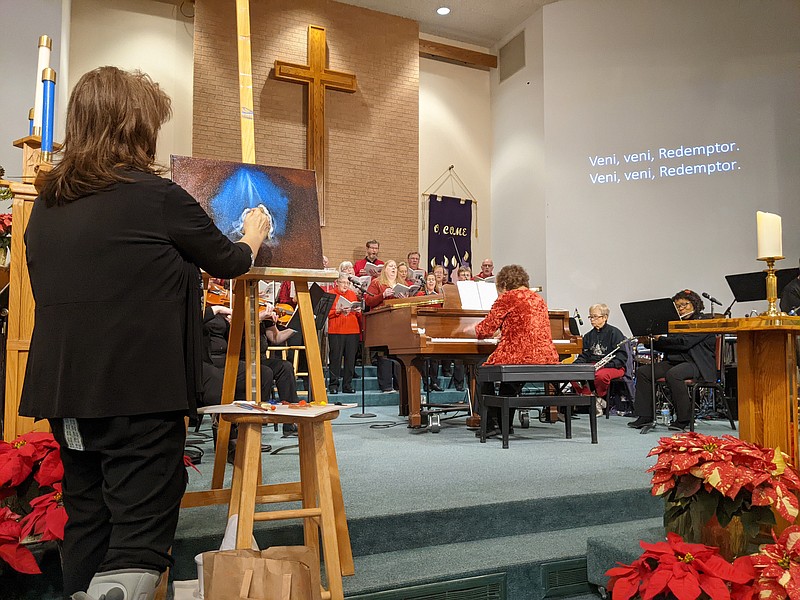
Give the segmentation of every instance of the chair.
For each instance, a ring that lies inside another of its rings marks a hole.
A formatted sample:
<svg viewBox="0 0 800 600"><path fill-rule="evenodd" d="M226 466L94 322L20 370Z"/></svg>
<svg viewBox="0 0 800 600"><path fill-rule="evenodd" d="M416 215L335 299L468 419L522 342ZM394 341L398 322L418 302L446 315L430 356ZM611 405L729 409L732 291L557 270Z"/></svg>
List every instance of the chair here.
<svg viewBox="0 0 800 600"><path fill-rule="evenodd" d="M267 358L271 357L273 352L280 352L281 358L283 360L288 360L288 353L292 351L292 357L291 361L295 376L296 377L308 377L308 372L298 372L300 351L305 352L307 348L303 345L293 345L291 346L268 346L266 349L266 354ZM300 390L296 393L300 396L308 396L308 390Z"/></svg>
<svg viewBox="0 0 800 600"><path fill-rule="evenodd" d="M723 335L717 335L715 342L715 355L716 381L712 382L707 382L700 380L693 382L690 386L690 396L692 400L690 408L691 412L690 425L690 431L694 431L695 413L697 403L700 397L700 393L703 389L713 391L715 402L717 399L717 393L721 396L731 427L735 432L736 428L730 403L730 398L725 395L725 372L723 356Z"/></svg>
<svg viewBox="0 0 800 600"><path fill-rule="evenodd" d="M634 377L636 365L634 357L634 352L635 346L632 342L628 342L628 349L627 358L625 366L625 374L621 377L615 379L610 382L606 406L604 410L606 419L610 418L610 412L612 407L610 400L613 394L620 398L624 395L628 400L633 401L635 394L635 384Z"/></svg>

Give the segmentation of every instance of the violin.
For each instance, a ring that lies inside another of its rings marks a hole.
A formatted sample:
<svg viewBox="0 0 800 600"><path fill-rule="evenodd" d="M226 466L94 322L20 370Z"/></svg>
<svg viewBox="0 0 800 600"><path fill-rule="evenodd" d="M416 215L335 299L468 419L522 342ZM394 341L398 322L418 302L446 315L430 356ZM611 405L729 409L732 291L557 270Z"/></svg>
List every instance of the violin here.
<svg viewBox="0 0 800 600"><path fill-rule="evenodd" d="M294 307L289 304L280 303L274 306L274 310L278 317L277 324L284 326L288 324L292 317L295 311L295 307Z"/></svg>
<svg viewBox="0 0 800 600"><path fill-rule="evenodd" d="M229 289L212 281L209 283L206 295L206 304L220 306L231 307L231 293ZM286 313L288 308L289 317L286 319L286 323L295 310L289 305L281 304L275 307L275 311L279 314ZM259 308L264 309L271 305L266 300L259 298Z"/></svg>

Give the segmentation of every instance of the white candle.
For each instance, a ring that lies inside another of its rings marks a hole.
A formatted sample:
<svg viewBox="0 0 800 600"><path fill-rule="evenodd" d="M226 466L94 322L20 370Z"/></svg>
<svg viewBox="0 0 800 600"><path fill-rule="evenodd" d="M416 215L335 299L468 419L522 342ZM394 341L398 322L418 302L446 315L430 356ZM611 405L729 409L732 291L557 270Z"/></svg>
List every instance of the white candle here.
<svg viewBox="0 0 800 600"><path fill-rule="evenodd" d="M771 213L757 211L757 235L758 259L772 258L777 257L783 258L782 247L782 235L781 216Z"/></svg>
<svg viewBox="0 0 800 600"><path fill-rule="evenodd" d="M52 40L46 34L39 37L38 56L34 108L34 119L33 126L35 135L41 135L43 104L43 92L42 73L44 69L49 68Z"/></svg>

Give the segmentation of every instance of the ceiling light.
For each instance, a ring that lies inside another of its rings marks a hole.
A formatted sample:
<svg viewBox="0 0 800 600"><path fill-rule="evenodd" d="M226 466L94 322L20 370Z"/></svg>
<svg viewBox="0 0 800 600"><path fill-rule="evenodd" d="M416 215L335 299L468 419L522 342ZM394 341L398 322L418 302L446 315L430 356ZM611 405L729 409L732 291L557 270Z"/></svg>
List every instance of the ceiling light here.
<svg viewBox="0 0 800 600"><path fill-rule="evenodd" d="M444 16L450 13L450 8L443 6L436 10L437 14Z"/></svg>

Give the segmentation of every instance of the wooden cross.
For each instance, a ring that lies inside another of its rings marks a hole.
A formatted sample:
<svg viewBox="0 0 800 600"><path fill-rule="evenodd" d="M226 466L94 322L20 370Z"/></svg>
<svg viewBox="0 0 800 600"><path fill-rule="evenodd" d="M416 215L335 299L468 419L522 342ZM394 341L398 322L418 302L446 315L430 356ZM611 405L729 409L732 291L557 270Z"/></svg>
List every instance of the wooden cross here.
<svg viewBox="0 0 800 600"><path fill-rule="evenodd" d="M305 84L308 88L307 139L307 168L316 171L320 218L320 222L324 226L324 195L326 130L324 121L325 111L325 89L330 89L352 93L356 91L356 78L353 74L327 69L326 35L324 27L311 25L308 29L308 66L275 60L275 79Z"/></svg>

